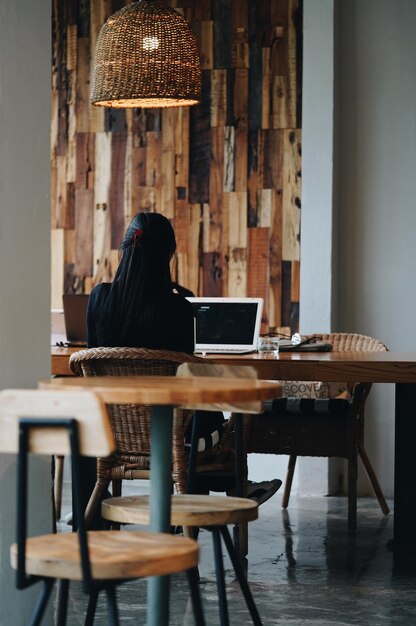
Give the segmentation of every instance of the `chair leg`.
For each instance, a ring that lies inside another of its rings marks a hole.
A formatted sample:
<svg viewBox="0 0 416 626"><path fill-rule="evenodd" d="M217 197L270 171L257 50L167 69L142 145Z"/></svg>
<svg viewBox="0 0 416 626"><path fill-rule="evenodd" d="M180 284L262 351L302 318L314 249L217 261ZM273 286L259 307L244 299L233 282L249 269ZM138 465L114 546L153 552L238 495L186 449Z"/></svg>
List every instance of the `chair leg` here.
<svg viewBox="0 0 416 626"><path fill-rule="evenodd" d="M63 480L64 460L64 456L57 455L55 458L55 464L54 487L54 499L56 520L59 520L61 516L62 496Z"/></svg>
<svg viewBox="0 0 416 626"><path fill-rule="evenodd" d="M103 482L97 482L92 493L86 508L85 513L85 517L86 527L89 528L92 519L97 506L99 506L101 501L101 497L105 491L108 487L109 481L105 483Z"/></svg>
<svg viewBox="0 0 416 626"><path fill-rule="evenodd" d="M92 626L94 621L96 609L98 598L98 590L95 589L90 592L86 616L84 626Z"/></svg>
<svg viewBox="0 0 416 626"><path fill-rule="evenodd" d="M368 477L373 489L377 499L380 507L384 515L388 515L390 511L373 468L371 463L368 457L364 447L362 444L358 444L358 452L360 457L362 461Z"/></svg>
<svg viewBox="0 0 416 626"><path fill-rule="evenodd" d="M221 539L219 529L216 527L211 527L210 529L212 533L213 541L214 555L216 576L219 605L220 621L221 626L229 626L229 620L227 603L223 559L221 547Z"/></svg>
<svg viewBox="0 0 416 626"><path fill-rule="evenodd" d="M282 501L282 508L286 509L288 507L290 495L294 474L296 464L297 456L295 455L290 455L288 465L286 481L285 486L284 493Z"/></svg>
<svg viewBox="0 0 416 626"><path fill-rule="evenodd" d="M355 531L357 524L357 476L358 472L357 463L357 455L353 458L348 459L348 531Z"/></svg>
<svg viewBox="0 0 416 626"><path fill-rule="evenodd" d="M243 594L254 625L257 626L261 626L262 624L261 620L245 575L239 559L239 557L234 548L232 540L227 527L224 526L219 529L223 538L229 555L242 592Z"/></svg>
<svg viewBox="0 0 416 626"><path fill-rule="evenodd" d="M199 587L199 573L197 568L193 568L186 571L187 574L190 590L193 610L195 621L196 626L205 626L205 619L204 617L201 599Z"/></svg>
<svg viewBox="0 0 416 626"><path fill-rule="evenodd" d="M109 620L110 626L119 626L119 619L117 602L116 595L116 590L114 585L106 589L107 603L107 609Z"/></svg>
<svg viewBox="0 0 416 626"><path fill-rule="evenodd" d="M56 622L57 626L65 626L67 617L68 597L69 587L70 581L66 579L61 579L58 584L57 605L57 615Z"/></svg>
<svg viewBox="0 0 416 626"><path fill-rule="evenodd" d="M45 579L43 582L43 587L36 604L34 612L33 612L29 626L40 626L45 610L47 606L54 583L56 579Z"/></svg>

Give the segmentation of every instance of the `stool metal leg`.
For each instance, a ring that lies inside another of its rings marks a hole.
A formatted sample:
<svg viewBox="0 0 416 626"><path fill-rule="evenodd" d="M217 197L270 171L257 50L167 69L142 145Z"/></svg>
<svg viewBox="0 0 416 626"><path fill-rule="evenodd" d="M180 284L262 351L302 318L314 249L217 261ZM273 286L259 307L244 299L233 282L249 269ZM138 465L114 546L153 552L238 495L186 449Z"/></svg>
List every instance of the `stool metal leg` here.
<svg viewBox="0 0 416 626"><path fill-rule="evenodd" d="M221 536L218 527L213 527L209 529L212 531L215 566L220 616L220 622L221 626L229 626L229 620L227 603L224 571L223 558L221 546Z"/></svg>
<svg viewBox="0 0 416 626"><path fill-rule="evenodd" d="M252 618L253 623L256 626L263 626L255 604L240 561L239 556L236 552L230 535L227 526L223 526L219 529L223 538L237 577L241 590L243 594L249 611Z"/></svg>
<svg viewBox="0 0 416 626"><path fill-rule="evenodd" d="M57 605L57 620L56 622L57 626L65 626L67 617L68 598L69 584L69 580L65 579L61 579L58 584Z"/></svg>
<svg viewBox="0 0 416 626"><path fill-rule="evenodd" d="M92 626L94 621L99 591L95 589L90 592L89 597L87 612L84 626Z"/></svg>
<svg viewBox="0 0 416 626"><path fill-rule="evenodd" d="M205 626L205 620L201 600L199 586L198 584L199 578L198 568L193 568L186 571L190 588L192 604L195 620L196 626Z"/></svg>
<svg viewBox="0 0 416 626"><path fill-rule="evenodd" d="M37 603L30 622L30 626L39 626L41 623L54 583L56 579L47 579L43 581L43 588L38 598Z"/></svg>
<svg viewBox="0 0 416 626"><path fill-rule="evenodd" d="M111 586L106 589L107 605L107 609L109 620L110 626L119 626L120 623L119 620L118 610L116 596L116 590L114 586Z"/></svg>

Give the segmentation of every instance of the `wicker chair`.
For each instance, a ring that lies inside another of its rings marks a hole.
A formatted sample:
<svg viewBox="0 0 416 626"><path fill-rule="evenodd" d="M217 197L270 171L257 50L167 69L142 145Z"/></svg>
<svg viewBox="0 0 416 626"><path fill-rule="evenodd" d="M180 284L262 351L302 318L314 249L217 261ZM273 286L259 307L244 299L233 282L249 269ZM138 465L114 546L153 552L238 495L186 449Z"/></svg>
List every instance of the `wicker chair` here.
<svg viewBox="0 0 416 626"><path fill-rule="evenodd" d="M121 481L139 478L149 478L150 444L150 428L151 414L149 405L142 405L109 404L108 408L111 424L118 448L114 456L97 459L97 481L86 512L87 521L91 519L93 512L111 481L113 495L121 495ZM100 347L80 351L71 355L69 363L71 370L78 376L131 376L176 375L177 368L184 362L201 363L201 359L195 356L179 352L138 348L110 348ZM187 477L187 453L184 445L185 431L192 418L193 411L177 409L174 412L172 452L172 479L178 493L185 493ZM227 432L216 447L198 455L198 461L202 467L214 469L224 467L225 459L229 458L228 466L232 466L229 450L232 437ZM218 461L217 467L213 461Z"/></svg>
<svg viewBox="0 0 416 626"><path fill-rule="evenodd" d="M330 415L279 415L267 413L253 420L246 418L245 443L247 453L289 454L288 473L282 503L283 509L288 507L291 488L297 456L338 457L348 459L348 530L356 530L357 488L357 458L360 457L383 513L388 514L389 510L375 473L366 452L364 442L364 405L371 388L371 383L357 383L351 388L352 400L347 413L344 417ZM320 340L332 344L335 351L345 352L356 351L370 351L375 352L387 350L386 346L379 340L358 334L340 333L318 335Z"/></svg>

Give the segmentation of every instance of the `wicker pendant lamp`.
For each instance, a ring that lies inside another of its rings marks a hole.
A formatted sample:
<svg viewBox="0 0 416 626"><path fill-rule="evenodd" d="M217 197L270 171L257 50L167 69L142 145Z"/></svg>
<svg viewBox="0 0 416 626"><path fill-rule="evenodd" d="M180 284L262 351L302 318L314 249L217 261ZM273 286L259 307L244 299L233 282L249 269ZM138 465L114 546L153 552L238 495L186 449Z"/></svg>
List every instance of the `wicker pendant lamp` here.
<svg viewBox="0 0 416 626"><path fill-rule="evenodd" d="M201 87L201 70L196 38L184 17L171 7L165 6L161 0L142 0L128 5L111 16L102 27L97 40L93 67L91 101L94 105L120 108L188 106L199 103Z"/></svg>

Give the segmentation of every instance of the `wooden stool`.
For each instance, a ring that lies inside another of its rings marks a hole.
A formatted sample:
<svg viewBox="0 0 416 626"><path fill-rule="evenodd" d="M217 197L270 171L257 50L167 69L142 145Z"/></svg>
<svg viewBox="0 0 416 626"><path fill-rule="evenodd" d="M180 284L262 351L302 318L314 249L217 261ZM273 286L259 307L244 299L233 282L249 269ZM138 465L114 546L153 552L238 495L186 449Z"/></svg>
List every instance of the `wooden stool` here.
<svg viewBox="0 0 416 626"><path fill-rule="evenodd" d="M253 622L257 626L261 626L261 621L243 570L228 530L227 524L243 524L258 518L258 504L251 499L219 496L181 495L172 496L171 505L171 526L202 527L212 532L219 604L220 620L221 626L225 626L229 624L221 543L222 536L231 560L234 570ZM145 525L149 523L149 496L130 496L105 499L102 503L102 517L110 521L120 523Z"/></svg>
<svg viewBox="0 0 416 626"><path fill-rule="evenodd" d="M162 533L128 531L117 533L109 531L87 531L78 495L80 483L79 458L81 454L93 456L110 454L116 449L104 403L92 392L13 390L0 392L0 452L18 453L17 542L11 546L11 563L16 572L16 588L23 589L42 581L43 586L30 623L35 624L41 623L55 580L61 580L58 596L56 624L64 625L66 621L70 581L81 581L89 599L85 624L93 624L98 595L102 591L106 592L109 622L113 626L119 625L115 586L131 579L152 576L165 576L186 570L190 583L195 619L198 626L205 625L200 602L197 578L198 546L194 540ZM75 486L73 505L79 523L78 532L27 536L28 518L28 452L43 455L71 455L72 467L72 479Z"/></svg>

